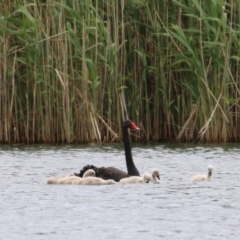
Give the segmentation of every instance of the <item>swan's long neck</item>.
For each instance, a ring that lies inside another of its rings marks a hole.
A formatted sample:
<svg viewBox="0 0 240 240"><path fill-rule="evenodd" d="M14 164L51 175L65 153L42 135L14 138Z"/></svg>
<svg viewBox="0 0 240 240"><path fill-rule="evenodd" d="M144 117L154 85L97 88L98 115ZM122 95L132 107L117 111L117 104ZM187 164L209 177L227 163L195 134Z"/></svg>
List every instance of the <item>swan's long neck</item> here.
<svg viewBox="0 0 240 240"><path fill-rule="evenodd" d="M212 175L212 171L208 171L208 175L207 178L210 179L211 179Z"/></svg>
<svg viewBox="0 0 240 240"><path fill-rule="evenodd" d="M127 128L123 128L123 137L125 152L126 165L127 165L128 174L132 176L140 176L139 172L136 167L133 161L132 156L131 147L129 137L128 130Z"/></svg>

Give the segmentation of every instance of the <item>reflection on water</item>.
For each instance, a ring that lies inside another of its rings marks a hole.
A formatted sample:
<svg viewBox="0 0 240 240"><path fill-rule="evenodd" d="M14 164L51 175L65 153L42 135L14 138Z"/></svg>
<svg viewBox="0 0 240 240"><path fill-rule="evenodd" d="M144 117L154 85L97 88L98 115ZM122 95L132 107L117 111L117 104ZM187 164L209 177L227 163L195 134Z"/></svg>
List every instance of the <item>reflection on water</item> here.
<svg viewBox="0 0 240 240"><path fill-rule="evenodd" d="M215 145L194 145L178 144L176 145L153 145L145 146L135 145L133 149L133 155L135 163L141 173L152 170L155 166L160 169L161 179L161 184L129 185L84 186L78 185L46 185L46 178L57 175L66 175L72 172L78 172L82 166L89 163L99 166L113 166L126 170L122 145L100 146L49 146L45 145L37 146L1 146L0 151L1 182L0 189L0 226L0 239L76 239L143 239L239 239L240 234L239 199L240 194L239 187L240 164L239 160L240 148L237 144ZM191 176L200 173L206 173L208 163L214 166L212 182L190 183Z"/></svg>

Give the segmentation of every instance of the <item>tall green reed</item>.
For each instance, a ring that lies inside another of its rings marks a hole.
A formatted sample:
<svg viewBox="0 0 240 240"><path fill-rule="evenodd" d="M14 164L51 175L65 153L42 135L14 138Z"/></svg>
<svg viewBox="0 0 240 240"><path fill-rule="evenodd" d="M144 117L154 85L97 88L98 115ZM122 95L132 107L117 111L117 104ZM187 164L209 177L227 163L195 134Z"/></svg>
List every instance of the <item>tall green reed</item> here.
<svg viewBox="0 0 240 240"><path fill-rule="evenodd" d="M25 142L30 143L41 142L50 143L73 142L104 142L117 141L121 133L121 123L123 119L130 118L140 125L142 130L133 140L137 141L226 142L239 140L239 51L240 21L239 16L240 4L238 0L226 1L219 0L205 1L201 0L143 1L139 0L93 1L88 0L78 1L26 1L1 2L0 33L0 101L0 143Z"/></svg>

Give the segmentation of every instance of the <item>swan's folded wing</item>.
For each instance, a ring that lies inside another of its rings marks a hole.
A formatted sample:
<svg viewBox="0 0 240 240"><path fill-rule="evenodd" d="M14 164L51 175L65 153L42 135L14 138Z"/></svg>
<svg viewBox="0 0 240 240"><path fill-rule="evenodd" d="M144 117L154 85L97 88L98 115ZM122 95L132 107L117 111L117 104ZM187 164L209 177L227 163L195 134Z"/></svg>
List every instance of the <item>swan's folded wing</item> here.
<svg viewBox="0 0 240 240"><path fill-rule="evenodd" d="M101 168L97 168L96 175L96 177L99 177L105 180L111 179L116 181L118 182L123 178L129 177L129 175L125 172L117 168L113 167L99 167Z"/></svg>

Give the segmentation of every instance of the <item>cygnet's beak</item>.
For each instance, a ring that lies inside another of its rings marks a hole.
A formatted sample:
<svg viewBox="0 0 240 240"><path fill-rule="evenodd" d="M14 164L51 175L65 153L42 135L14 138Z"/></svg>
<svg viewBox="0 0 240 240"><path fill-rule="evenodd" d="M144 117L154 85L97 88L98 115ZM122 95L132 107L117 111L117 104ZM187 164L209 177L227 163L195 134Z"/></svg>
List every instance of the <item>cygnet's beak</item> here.
<svg viewBox="0 0 240 240"><path fill-rule="evenodd" d="M160 175L157 175L157 177L160 181Z"/></svg>

